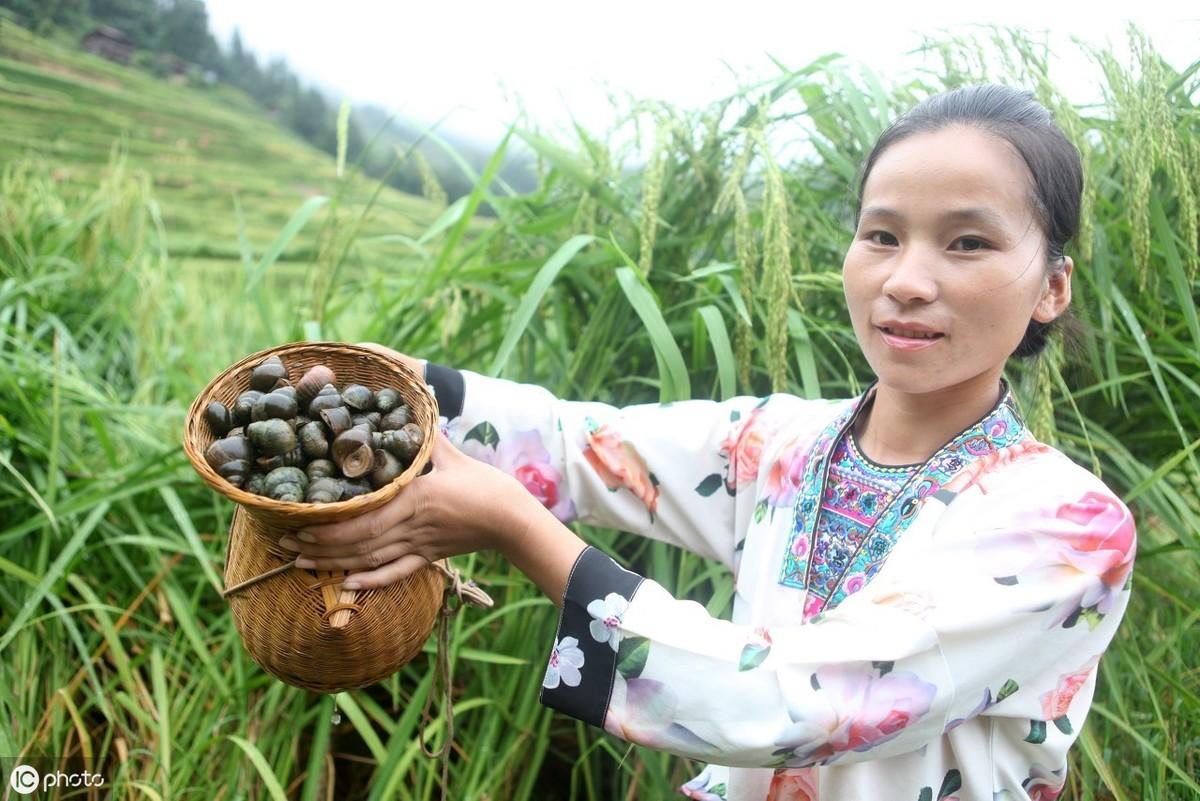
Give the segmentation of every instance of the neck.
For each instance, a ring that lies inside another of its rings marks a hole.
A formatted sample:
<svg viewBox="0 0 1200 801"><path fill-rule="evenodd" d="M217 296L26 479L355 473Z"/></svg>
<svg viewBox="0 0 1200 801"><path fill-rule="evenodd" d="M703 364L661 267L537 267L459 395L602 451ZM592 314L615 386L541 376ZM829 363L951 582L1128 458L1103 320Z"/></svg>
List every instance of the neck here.
<svg viewBox="0 0 1200 801"><path fill-rule="evenodd" d="M978 421L993 408L1000 398L1000 374L997 370L967 382L930 393L917 394L904 392L881 382L876 387L871 405L857 420L855 429L858 445L870 459L884 465L923 463L964 429Z"/></svg>

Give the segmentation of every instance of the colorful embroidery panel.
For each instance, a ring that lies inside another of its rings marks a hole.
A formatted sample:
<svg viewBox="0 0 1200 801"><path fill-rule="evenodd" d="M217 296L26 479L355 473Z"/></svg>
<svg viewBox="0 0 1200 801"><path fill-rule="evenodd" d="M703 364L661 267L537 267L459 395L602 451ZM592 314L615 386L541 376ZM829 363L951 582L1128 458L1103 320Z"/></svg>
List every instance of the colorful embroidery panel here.
<svg viewBox="0 0 1200 801"><path fill-rule="evenodd" d="M882 512L873 527L863 536L843 569L837 571L835 584L832 568L816 576L823 582L815 591L819 594L829 591L825 605L836 606L852 591L871 579L882 565L896 542L917 514L925 498L936 493L973 461L1015 444L1028 435L1018 413L1009 386L1005 384L1001 400L993 410L973 426L966 429L936 453L916 472ZM856 416L861 402L829 423L818 438L806 468L804 485L796 504L794 522L779 581L781 585L808 590L812 585L814 535L817 513L826 486L831 450Z"/></svg>

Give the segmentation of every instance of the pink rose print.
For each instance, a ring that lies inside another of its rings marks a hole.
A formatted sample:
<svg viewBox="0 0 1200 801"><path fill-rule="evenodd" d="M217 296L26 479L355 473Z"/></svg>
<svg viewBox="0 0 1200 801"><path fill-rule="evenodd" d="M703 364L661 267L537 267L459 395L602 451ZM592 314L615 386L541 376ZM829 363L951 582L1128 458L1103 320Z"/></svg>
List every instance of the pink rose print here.
<svg viewBox="0 0 1200 801"><path fill-rule="evenodd" d="M756 482L763 444L768 437L763 424L763 405L754 408L748 415L737 422L720 447L720 454L730 459L726 485L732 493L745 484Z"/></svg>
<svg viewBox="0 0 1200 801"><path fill-rule="evenodd" d="M588 423L589 430L586 436L587 444L582 451L589 463L611 491L624 487L630 490L647 508L653 521L659 494L658 482L632 444L623 441L619 433L606 424L598 425L589 418Z"/></svg>
<svg viewBox="0 0 1200 801"><path fill-rule="evenodd" d="M1029 777L1022 784L1032 801L1056 801L1064 790L1065 784L1065 776L1060 776L1057 771L1052 771L1036 763L1031 766Z"/></svg>
<svg viewBox="0 0 1200 801"><path fill-rule="evenodd" d="M818 776L815 768L786 768L776 770L772 778L766 801L818 801Z"/></svg>
<svg viewBox="0 0 1200 801"><path fill-rule="evenodd" d="M1096 655L1077 671L1060 675L1054 688L1040 696L1044 718L1048 720L1054 720L1067 714L1072 701L1099 662L1100 656Z"/></svg>
<svg viewBox="0 0 1200 801"><path fill-rule="evenodd" d="M1074 620L1083 610L1094 609L1100 616L1108 613L1124 587L1131 571L1136 549L1136 535L1133 520L1127 509L1111 495L1091 491L1077 501L1060 505L1051 515L1044 510L1029 511L1016 520L1007 536L978 550L981 557L996 570L1009 570L995 579L1003 584L1043 582L1053 587L1075 587L1071 595L1055 604L1048 627L1074 624Z"/></svg>
<svg viewBox="0 0 1200 801"><path fill-rule="evenodd" d="M937 690L935 685L925 682L911 672L882 672L871 663L825 664L817 670L812 680L817 696L806 695L801 704L793 705L801 698L789 699L789 714L795 722L775 744L783 747L777 753L787 756L785 766L805 767L815 764L830 764L847 751L867 751L889 741L929 712Z"/></svg>
<svg viewBox="0 0 1200 801"><path fill-rule="evenodd" d="M459 447L461 451L475 459L491 465L515 477L523 486L561 521L569 522L578 517L573 501L560 491L562 476L552 464L550 452L544 446L541 435L536 429L508 432L501 438L489 423L482 423L467 434ZM453 438L450 434L456 428L452 423L448 428L448 437ZM477 434L481 429L485 430L483 434Z"/></svg>
<svg viewBox="0 0 1200 801"><path fill-rule="evenodd" d="M773 508L792 505L802 483L804 470L807 464L808 449L802 446L798 438L782 448L768 470L765 490L760 500Z"/></svg>

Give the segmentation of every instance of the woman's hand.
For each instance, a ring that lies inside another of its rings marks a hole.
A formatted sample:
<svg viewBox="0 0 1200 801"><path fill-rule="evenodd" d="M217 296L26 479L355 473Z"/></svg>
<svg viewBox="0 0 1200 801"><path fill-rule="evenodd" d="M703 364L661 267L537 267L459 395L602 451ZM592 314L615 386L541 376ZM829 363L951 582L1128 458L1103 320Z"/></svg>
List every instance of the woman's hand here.
<svg viewBox="0 0 1200 801"><path fill-rule="evenodd" d="M416 478L383 507L342 522L311 527L299 533L299 541L286 536L279 543L288 549L300 551L298 566L324 570L345 569L354 571L343 585L347 589L380 587L400 581L435 560L487 549L505 550L508 543L518 537L540 505L515 478L456 449L439 429L431 456L432 470Z"/></svg>

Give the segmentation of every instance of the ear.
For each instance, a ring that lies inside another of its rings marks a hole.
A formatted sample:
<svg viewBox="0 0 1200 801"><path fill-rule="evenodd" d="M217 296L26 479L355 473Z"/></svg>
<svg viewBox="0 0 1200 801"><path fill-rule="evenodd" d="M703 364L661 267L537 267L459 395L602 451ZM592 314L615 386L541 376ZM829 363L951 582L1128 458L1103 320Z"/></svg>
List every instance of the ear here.
<svg viewBox="0 0 1200 801"><path fill-rule="evenodd" d="M1065 257L1063 267L1049 276L1040 298L1033 311L1032 318L1040 323L1048 323L1057 318L1068 308L1071 300L1071 277L1073 270L1073 261L1071 257Z"/></svg>

